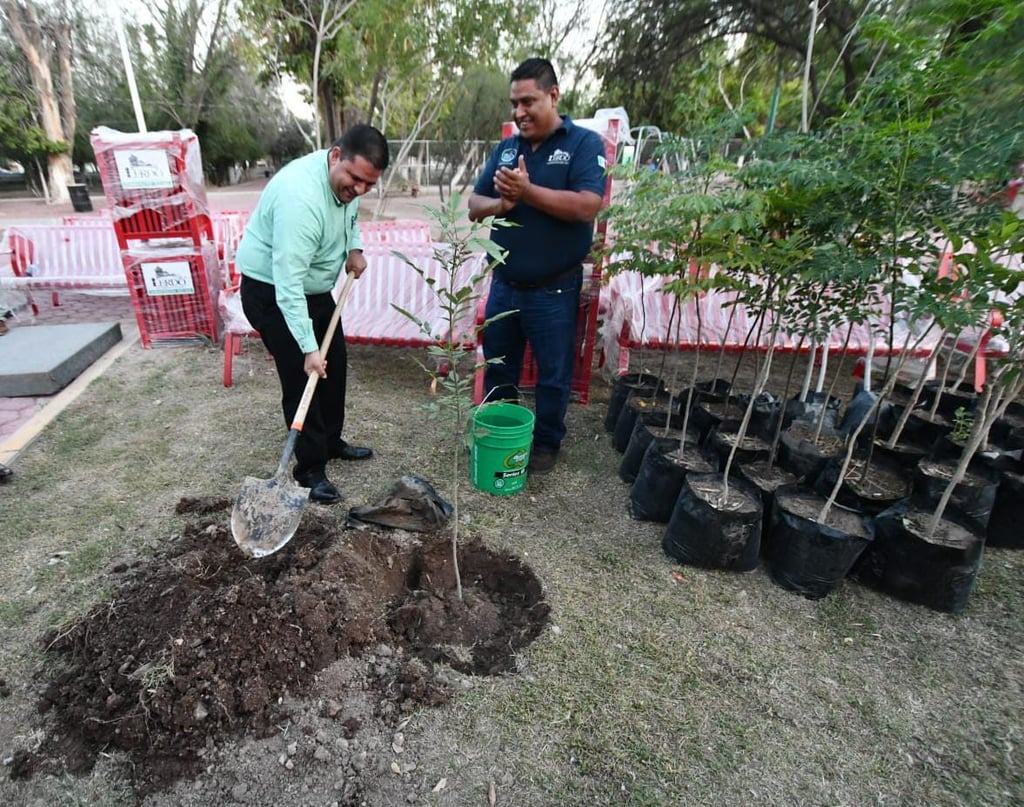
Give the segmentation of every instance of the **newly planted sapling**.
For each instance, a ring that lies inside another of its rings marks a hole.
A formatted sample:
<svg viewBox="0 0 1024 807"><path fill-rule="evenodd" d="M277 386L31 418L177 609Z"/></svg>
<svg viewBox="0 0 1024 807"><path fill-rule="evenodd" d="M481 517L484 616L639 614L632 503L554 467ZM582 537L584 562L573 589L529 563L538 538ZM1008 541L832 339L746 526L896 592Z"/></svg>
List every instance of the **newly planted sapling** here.
<svg viewBox="0 0 1024 807"><path fill-rule="evenodd" d="M432 417L439 418L446 424L451 446L451 501L453 509L451 536L453 566L458 597L462 600L462 589L458 561L458 549L460 514L458 493L461 479L461 459L465 449L463 441L471 409L474 378L487 364L498 363L502 359L479 360L473 359L478 334L492 322L516 312L507 312L482 322L476 323L475 313L485 288L484 280L493 268L504 261L505 251L486 236L492 227L513 226L502 219L490 217L478 222L470 222L461 207L461 198L456 194L438 207L425 207L440 231L440 240L433 246L433 258L438 271L420 265L396 249L396 254L419 275L436 296L440 314L436 320L429 320L392 303L394 308L415 323L431 343L427 350L431 362L416 361L431 379L431 387L438 394L425 407Z"/></svg>
<svg viewBox="0 0 1024 807"><path fill-rule="evenodd" d="M974 418L972 413L965 406L958 406L954 412L953 419L954 428L950 434L950 439L956 442L964 442L970 435L972 430Z"/></svg>

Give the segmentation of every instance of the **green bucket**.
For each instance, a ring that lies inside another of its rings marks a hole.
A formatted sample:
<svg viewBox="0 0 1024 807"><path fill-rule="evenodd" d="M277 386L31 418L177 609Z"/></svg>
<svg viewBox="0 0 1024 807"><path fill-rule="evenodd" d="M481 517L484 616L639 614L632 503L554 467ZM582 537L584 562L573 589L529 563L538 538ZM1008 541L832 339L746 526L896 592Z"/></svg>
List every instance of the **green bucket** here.
<svg viewBox="0 0 1024 807"><path fill-rule="evenodd" d="M514 495L525 487L535 416L531 410L516 404L500 402L481 406L474 410L467 439L470 453L469 467L470 479L474 487L482 491L498 495Z"/></svg>

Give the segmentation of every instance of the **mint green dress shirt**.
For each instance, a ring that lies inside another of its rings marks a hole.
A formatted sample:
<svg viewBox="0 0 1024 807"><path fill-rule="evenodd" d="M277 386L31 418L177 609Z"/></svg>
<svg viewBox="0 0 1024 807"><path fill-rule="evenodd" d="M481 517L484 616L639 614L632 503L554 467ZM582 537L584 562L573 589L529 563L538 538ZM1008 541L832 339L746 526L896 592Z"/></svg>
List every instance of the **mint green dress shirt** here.
<svg viewBox="0 0 1024 807"><path fill-rule="evenodd" d="M289 163L270 180L249 220L236 255L236 264L241 274L275 286L277 304L291 333L304 354L319 350L304 296L328 292L336 285L350 251L363 249L357 221L359 198L343 205L336 197L328 181L328 150L320 150Z"/></svg>

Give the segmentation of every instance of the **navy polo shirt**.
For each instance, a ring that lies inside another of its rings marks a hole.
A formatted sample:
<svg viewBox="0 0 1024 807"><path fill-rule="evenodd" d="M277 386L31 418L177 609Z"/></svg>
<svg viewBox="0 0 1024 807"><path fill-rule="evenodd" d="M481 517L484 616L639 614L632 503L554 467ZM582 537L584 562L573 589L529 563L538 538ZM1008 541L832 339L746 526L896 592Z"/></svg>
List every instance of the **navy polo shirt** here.
<svg viewBox="0 0 1024 807"><path fill-rule="evenodd" d="M603 197L605 186L605 151L601 137L594 131L575 125L569 116L564 115L560 126L535 150L519 134L503 140L491 154L474 187L474 193L497 199L493 178L499 167L515 167L523 154L531 183L556 190L591 191ZM537 283L558 275L581 263L592 249L594 222L571 222L558 219L520 202L502 217L520 226L493 228L491 235L493 241L508 250L506 261L495 270L505 279L525 283Z"/></svg>

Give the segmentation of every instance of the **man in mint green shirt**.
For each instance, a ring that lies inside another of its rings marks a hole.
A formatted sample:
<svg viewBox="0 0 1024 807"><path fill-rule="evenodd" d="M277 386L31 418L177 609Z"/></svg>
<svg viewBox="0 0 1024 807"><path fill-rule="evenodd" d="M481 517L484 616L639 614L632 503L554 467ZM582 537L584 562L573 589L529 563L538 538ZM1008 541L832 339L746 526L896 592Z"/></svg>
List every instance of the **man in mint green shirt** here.
<svg viewBox="0 0 1024 807"><path fill-rule="evenodd" d="M289 163L269 181L246 228L235 258L242 276L240 291L244 313L274 358L282 390L282 405L286 427L290 427L310 373L316 372L320 379L296 445L294 477L302 486L310 488L310 499L327 505L341 501L341 493L325 474L329 459L357 460L372 457L372 450L348 444L341 436L344 420L347 356L341 322L325 356L318 350L336 305L331 293L343 269L358 278L366 268L357 222L358 198L372 189L390 161L385 136L369 125L353 126L327 150L318 151Z"/></svg>

